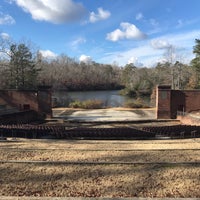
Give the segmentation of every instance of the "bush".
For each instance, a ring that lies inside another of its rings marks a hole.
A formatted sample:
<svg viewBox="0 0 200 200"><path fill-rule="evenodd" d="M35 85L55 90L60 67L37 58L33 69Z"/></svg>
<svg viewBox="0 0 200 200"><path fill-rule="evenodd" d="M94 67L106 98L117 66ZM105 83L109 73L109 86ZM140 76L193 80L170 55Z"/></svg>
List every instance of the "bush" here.
<svg viewBox="0 0 200 200"><path fill-rule="evenodd" d="M135 97L137 96L137 94L134 90L127 88L120 90L119 94L124 96Z"/></svg>
<svg viewBox="0 0 200 200"><path fill-rule="evenodd" d="M71 108L82 108L83 107L83 103L81 101L77 100L75 101L70 103L69 106Z"/></svg>
<svg viewBox="0 0 200 200"><path fill-rule="evenodd" d="M90 100L82 101L76 100L78 101L75 101L69 104L69 107L73 108L77 108L90 109L99 109L103 107L103 102L100 100Z"/></svg>
<svg viewBox="0 0 200 200"><path fill-rule="evenodd" d="M100 100L88 100L83 102L83 107L86 109L99 109L103 107L103 102Z"/></svg>
<svg viewBox="0 0 200 200"><path fill-rule="evenodd" d="M124 107L129 108L148 108L150 107L146 105L142 99L139 98L134 101L129 101L124 104Z"/></svg>

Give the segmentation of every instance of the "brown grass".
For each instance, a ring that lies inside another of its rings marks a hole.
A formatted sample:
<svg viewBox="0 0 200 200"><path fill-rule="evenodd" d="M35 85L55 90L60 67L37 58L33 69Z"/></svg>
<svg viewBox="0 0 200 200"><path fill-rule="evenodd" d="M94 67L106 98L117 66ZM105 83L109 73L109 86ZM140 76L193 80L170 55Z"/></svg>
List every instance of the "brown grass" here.
<svg viewBox="0 0 200 200"><path fill-rule="evenodd" d="M158 162L200 162L200 139L174 140L138 141L99 141L37 140L32 140L20 139L16 141L4 142L0 142L0 160L51 161L79 161L84 163L81 164L31 163L0 163L0 196L38 196L89 197L156 197L160 198L165 197L182 197L186 198L193 197L200 197L200 165L166 164L155 164ZM144 162L143 164L124 164L124 162ZM108 162L118 162L118 164L108 164ZM88 164L83 162L96 162L93 164ZM151 164L145 164L145 162L152 162ZM103 165L97 162L105 162Z"/></svg>

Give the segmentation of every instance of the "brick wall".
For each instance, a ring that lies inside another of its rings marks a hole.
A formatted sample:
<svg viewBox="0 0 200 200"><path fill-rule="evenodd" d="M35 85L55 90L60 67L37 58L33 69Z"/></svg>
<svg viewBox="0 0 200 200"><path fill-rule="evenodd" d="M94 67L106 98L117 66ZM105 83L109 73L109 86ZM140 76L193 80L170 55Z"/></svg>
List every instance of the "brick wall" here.
<svg viewBox="0 0 200 200"><path fill-rule="evenodd" d="M47 86L38 87L38 90L0 90L0 103L2 103L5 107L5 102L7 107L12 107L16 108L20 111L33 110L37 112L45 117L52 117L52 111L51 92L51 87Z"/></svg>
<svg viewBox="0 0 200 200"><path fill-rule="evenodd" d="M177 117L177 111L188 112L190 112L200 110L200 90L171 90L171 86L158 86L157 89L157 97L156 101L157 113L157 118L160 119L173 119Z"/></svg>
<svg viewBox="0 0 200 200"><path fill-rule="evenodd" d="M32 91L14 90L1 90L0 93L0 98L4 100L7 104L8 105L17 108L21 111L26 110L33 110L38 111L38 110L37 91Z"/></svg>
<svg viewBox="0 0 200 200"><path fill-rule="evenodd" d="M186 112L190 112L200 110L200 90L186 90L184 91L185 97L185 110Z"/></svg>

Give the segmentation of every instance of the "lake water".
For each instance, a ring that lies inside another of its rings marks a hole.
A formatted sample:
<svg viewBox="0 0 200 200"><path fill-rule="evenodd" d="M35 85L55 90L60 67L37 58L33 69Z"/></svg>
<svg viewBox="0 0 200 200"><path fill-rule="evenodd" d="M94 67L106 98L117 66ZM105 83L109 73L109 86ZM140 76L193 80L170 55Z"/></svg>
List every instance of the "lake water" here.
<svg viewBox="0 0 200 200"><path fill-rule="evenodd" d="M55 92L54 91L53 96L59 104L59 106L68 106L69 103L76 100L84 101L87 100L101 100L104 104L104 106L109 107L119 107L123 106L125 102L132 100L133 102L134 98L127 97L125 96L119 95L119 90L112 90L110 91L79 91L73 92L63 91Z"/></svg>

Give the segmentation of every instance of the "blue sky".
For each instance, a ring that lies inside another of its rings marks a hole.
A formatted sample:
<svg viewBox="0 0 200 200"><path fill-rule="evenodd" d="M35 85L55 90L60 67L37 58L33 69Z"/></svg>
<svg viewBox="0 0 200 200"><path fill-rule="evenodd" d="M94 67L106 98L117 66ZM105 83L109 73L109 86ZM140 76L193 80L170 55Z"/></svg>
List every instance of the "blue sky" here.
<svg viewBox="0 0 200 200"><path fill-rule="evenodd" d="M87 62L92 60L99 63L114 64L122 66L128 63L133 63L137 66L144 66L149 67L157 63L165 60L164 54L171 46L174 49L173 54L174 60L178 60L184 63L188 63L194 56L192 51L196 38L200 39L200 0L1 0L0 5L0 34L4 39L11 38L15 41L25 40L29 40L37 45L44 57L49 57L53 58L63 53L72 58Z"/></svg>

